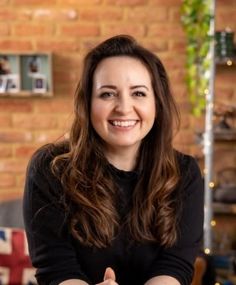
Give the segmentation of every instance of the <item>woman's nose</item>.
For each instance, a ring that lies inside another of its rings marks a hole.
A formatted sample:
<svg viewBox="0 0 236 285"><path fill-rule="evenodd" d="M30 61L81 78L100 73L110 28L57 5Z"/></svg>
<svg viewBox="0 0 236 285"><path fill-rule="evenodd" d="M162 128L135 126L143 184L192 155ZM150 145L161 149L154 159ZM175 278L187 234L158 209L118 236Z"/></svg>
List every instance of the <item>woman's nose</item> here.
<svg viewBox="0 0 236 285"><path fill-rule="evenodd" d="M131 96L119 96L117 99L116 106L115 110L118 112L127 113L132 110L133 106L132 98L129 97Z"/></svg>

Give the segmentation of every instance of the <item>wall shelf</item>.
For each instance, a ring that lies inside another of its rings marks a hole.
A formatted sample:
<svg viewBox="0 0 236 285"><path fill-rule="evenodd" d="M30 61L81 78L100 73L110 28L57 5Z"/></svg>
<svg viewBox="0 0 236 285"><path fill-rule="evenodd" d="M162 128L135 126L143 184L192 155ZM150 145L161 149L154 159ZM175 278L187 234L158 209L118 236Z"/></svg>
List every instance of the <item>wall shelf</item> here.
<svg viewBox="0 0 236 285"><path fill-rule="evenodd" d="M0 52L0 97L17 97L21 98L38 96L43 97L53 97L53 89L52 66L52 53L46 53L7 53Z"/></svg>
<svg viewBox="0 0 236 285"><path fill-rule="evenodd" d="M213 205L213 209L215 214L236 214L236 204L228 204L224 203L214 202Z"/></svg>

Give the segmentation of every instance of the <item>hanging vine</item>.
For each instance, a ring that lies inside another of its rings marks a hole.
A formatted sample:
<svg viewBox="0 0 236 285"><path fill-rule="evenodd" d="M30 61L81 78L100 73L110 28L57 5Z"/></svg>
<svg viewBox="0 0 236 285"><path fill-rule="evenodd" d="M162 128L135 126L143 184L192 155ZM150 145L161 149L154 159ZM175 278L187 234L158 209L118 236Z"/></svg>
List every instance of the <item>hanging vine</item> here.
<svg viewBox="0 0 236 285"><path fill-rule="evenodd" d="M187 56L186 69L187 67L186 77L187 87L190 101L192 105L192 111L194 115L199 116L205 110L206 100L206 95L208 91L210 75L210 66L211 64L209 54L210 48L210 44L214 37L210 33L210 23L213 16L211 13L211 0L183 0L181 7L181 19L187 38Z"/></svg>

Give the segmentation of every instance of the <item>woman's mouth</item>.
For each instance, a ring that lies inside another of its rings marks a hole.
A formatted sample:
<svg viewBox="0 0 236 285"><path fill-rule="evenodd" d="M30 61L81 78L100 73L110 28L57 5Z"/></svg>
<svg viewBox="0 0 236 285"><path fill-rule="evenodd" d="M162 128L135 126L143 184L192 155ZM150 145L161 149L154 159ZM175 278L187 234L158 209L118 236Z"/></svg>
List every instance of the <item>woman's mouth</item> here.
<svg viewBox="0 0 236 285"><path fill-rule="evenodd" d="M137 122L137 120L121 120L123 121L117 120L109 120L109 123L114 126L123 127L130 127L134 126Z"/></svg>

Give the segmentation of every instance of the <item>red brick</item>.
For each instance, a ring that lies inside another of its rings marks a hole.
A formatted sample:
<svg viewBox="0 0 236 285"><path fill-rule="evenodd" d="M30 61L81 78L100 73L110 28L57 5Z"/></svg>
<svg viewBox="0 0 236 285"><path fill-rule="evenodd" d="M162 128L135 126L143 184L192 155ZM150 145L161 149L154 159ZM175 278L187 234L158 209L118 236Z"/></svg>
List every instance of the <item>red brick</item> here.
<svg viewBox="0 0 236 285"><path fill-rule="evenodd" d="M1 98L0 101L0 112L4 113L21 112L19 113L26 112L30 112L33 110L33 106L31 101L27 100L14 100L11 98L10 100L6 100L6 98Z"/></svg>
<svg viewBox="0 0 236 285"><path fill-rule="evenodd" d="M155 53L164 52L162 51L167 51L168 49L168 45L167 40L159 40L161 39L156 40L155 38L147 38L149 39L144 39L142 42L143 46L144 46L148 49Z"/></svg>
<svg viewBox="0 0 236 285"><path fill-rule="evenodd" d="M41 104L36 104L35 106L37 114L38 113L54 113L52 114L60 113L58 114L65 113L72 113L73 111L73 103L71 99L68 100L64 99L63 100L59 100L47 101L49 102L43 101L39 103Z"/></svg>
<svg viewBox="0 0 236 285"><path fill-rule="evenodd" d="M180 21L181 16L180 12L180 8L179 6L177 7L169 7L168 12L168 17L169 21L178 22Z"/></svg>
<svg viewBox="0 0 236 285"><path fill-rule="evenodd" d="M9 1L10 0L0 0L0 5L6 5Z"/></svg>
<svg viewBox="0 0 236 285"><path fill-rule="evenodd" d="M85 49L86 51L86 52L91 49L98 45L101 41L101 40L97 38L95 39L83 39L81 42L81 49Z"/></svg>
<svg viewBox="0 0 236 285"><path fill-rule="evenodd" d="M80 5L89 6L94 5L101 4L103 0L66 0L66 5L67 5L82 6ZM65 4L65 0L58 0L58 1L60 5L64 5Z"/></svg>
<svg viewBox="0 0 236 285"><path fill-rule="evenodd" d="M77 82L75 83L71 82L70 84L61 83L56 85L55 88L55 94L56 92L57 96L59 99L63 99L65 96L66 93L66 97L72 101L74 96L77 84ZM71 110L73 109L72 107Z"/></svg>
<svg viewBox="0 0 236 285"><path fill-rule="evenodd" d="M27 160L17 159L19 160L1 160L0 163L0 172L5 173L23 173L27 170L26 169L28 162Z"/></svg>
<svg viewBox="0 0 236 285"><path fill-rule="evenodd" d="M38 36L42 37L49 36L53 35L54 31L54 27L53 25L39 24L34 24L28 23L30 24L20 23L22 24L18 24L14 25L14 32L13 32L15 36L32 36L36 37Z"/></svg>
<svg viewBox="0 0 236 285"><path fill-rule="evenodd" d="M79 71L82 64L82 60L80 56L73 54L68 55L67 53L64 57L61 53L60 55L56 56L54 56L54 61L55 65L54 70L57 71L73 70L73 72Z"/></svg>
<svg viewBox="0 0 236 285"><path fill-rule="evenodd" d="M0 113L0 129L4 129L10 127L11 125L11 116L8 114L4 114Z"/></svg>
<svg viewBox="0 0 236 285"><path fill-rule="evenodd" d="M190 115L188 114L183 114L181 117L181 130L184 129L188 129L190 126Z"/></svg>
<svg viewBox="0 0 236 285"><path fill-rule="evenodd" d="M65 135L65 132L57 131L51 131L49 132L37 132L35 135L35 142L42 145L48 143L59 141L63 140Z"/></svg>
<svg viewBox="0 0 236 285"><path fill-rule="evenodd" d="M118 34L128 34L132 35L136 37L141 37L145 36L145 29L144 25L137 24L133 24L127 23L122 22L121 24L112 24L104 26L102 31L102 35L108 36L112 36Z"/></svg>
<svg viewBox="0 0 236 285"><path fill-rule="evenodd" d="M17 147L16 148L14 154L16 158L20 157L22 158L31 157L34 152L40 147L36 145L22 145Z"/></svg>
<svg viewBox="0 0 236 285"><path fill-rule="evenodd" d="M167 69L170 81L171 87L172 85L174 89L174 86L180 82L184 82L185 81L186 73L184 69L177 69L179 68L172 70L171 66L166 65L167 67Z"/></svg>
<svg viewBox="0 0 236 285"><path fill-rule="evenodd" d="M185 113L189 113L190 115L191 111L191 108L192 110L189 100L187 100L185 101L179 102L178 105L179 109L181 113L181 115Z"/></svg>
<svg viewBox="0 0 236 285"><path fill-rule="evenodd" d="M195 138L193 132L192 132L188 130L181 130L175 137L174 139L175 143L175 144L182 145L191 145L195 143Z"/></svg>
<svg viewBox="0 0 236 285"><path fill-rule="evenodd" d="M1 8L0 11L0 21L14 21L17 17L17 11L13 10L9 8Z"/></svg>
<svg viewBox="0 0 236 285"><path fill-rule="evenodd" d="M72 71L74 70L69 69L69 71L65 69L63 70L55 70L54 73L54 80L57 82L61 82L65 81L65 82L69 83L75 79L75 77L78 78L78 74L74 72Z"/></svg>
<svg viewBox="0 0 236 285"><path fill-rule="evenodd" d="M68 131L72 123L73 119L73 115L72 114L70 115L60 115L60 117L58 117L58 128L64 130L64 131Z"/></svg>
<svg viewBox="0 0 236 285"><path fill-rule="evenodd" d="M176 24L172 23L159 23L157 24L150 24L148 27L148 36L152 36L160 37L168 39L169 38L181 38L179 37L185 38L185 34L181 25Z"/></svg>
<svg viewBox="0 0 236 285"><path fill-rule="evenodd" d="M204 114L202 115L197 118L193 116L191 116L191 124L193 129L198 133L200 133L204 131L205 127L205 118Z"/></svg>
<svg viewBox="0 0 236 285"><path fill-rule="evenodd" d="M16 18L13 20L22 21L27 21L32 20L32 9L27 8L23 8L21 9L15 10L16 14Z"/></svg>
<svg viewBox="0 0 236 285"><path fill-rule="evenodd" d="M53 21L57 20L62 21L73 21L77 19L78 15L77 11L74 9L49 9L42 8L38 9L35 9L32 13L32 15L33 19L38 20L49 21Z"/></svg>
<svg viewBox="0 0 236 285"><path fill-rule="evenodd" d="M183 85L177 84L174 85L176 86L172 86L172 92L174 97L176 101L180 102L181 101L186 101L187 97L187 93L186 86L182 84Z"/></svg>
<svg viewBox="0 0 236 285"><path fill-rule="evenodd" d="M32 50L32 44L30 40L22 40L14 39L10 39L8 40L1 40L0 43L0 48L1 50L5 50L9 52L10 51L16 51L18 52L23 51L27 51Z"/></svg>
<svg viewBox="0 0 236 285"><path fill-rule="evenodd" d="M221 8L228 7L229 9L236 6L236 1L234 0L225 0L223 1L216 1L216 9Z"/></svg>
<svg viewBox="0 0 236 285"><path fill-rule="evenodd" d="M81 11L79 13L79 19L82 21L88 21L92 22L100 20L103 22L118 21L122 20L124 12L122 9L114 8L104 8L103 6L103 8L99 10L90 8L88 9L81 9Z"/></svg>
<svg viewBox="0 0 236 285"><path fill-rule="evenodd" d="M181 4L181 0L164 0L166 1L160 0L151 0L148 2L152 5L154 5L158 7L159 5L162 6L169 6L173 7L174 6L178 6L178 8Z"/></svg>
<svg viewBox="0 0 236 285"><path fill-rule="evenodd" d="M32 141L32 134L30 132L20 131L22 132L18 131L11 130L9 131L0 131L0 143L13 143L24 142L28 142Z"/></svg>
<svg viewBox="0 0 236 285"><path fill-rule="evenodd" d="M16 179L16 183L17 187L21 187L20 188L24 189L25 182L25 178L26 178L25 174L21 175L17 175Z"/></svg>
<svg viewBox="0 0 236 285"><path fill-rule="evenodd" d="M181 39L174 39L170 41L169 42L169 50L175 52L180 52L183 53L181 54L186 53L187 44L185 39L183 38Z"/></svg>
<svg viewBox="0 0 236 285"><path fill-rule="evenodd" d="M69 40L45 39L46 40L42 39L35 41L36 50L44 51L49 52L47 51L56 52L69 52L78 51L79 49L79 45L77 41L75 40Z"/></svg>
<svg viewBox="0 0 236 285"><path fill-rule="evenodd" d="M12 2L13 6L17 5L18 7L21 6L36 5L41 7L43 5L55 5L57 2L57 0L49 0L51 1L45 0L12 0Z"/></svg>
<svg viewBox="0 0 236 285"><path fill-rule="evenodd" d="M147 0L105 0L105 3L111 5L117 5L132 6L144 5L147 4Z"/></svg>
<svg viewBox="0 0 236 285"><path fill-rule="evenodd" d="M150 6L145 6L147 7L135 7L127 11L127 20L132 22L135 21L141 21L141 23L146 22L158 22L167 21L167 9L165 8L151 9Z"/></svg>
<svg viewBox="0 0 236 285"><path fill-rule="evenodd" d="M23 190L22 188L18 189L20 188L11 188L9 192L9 189L1 189L0 194L0 201L7 201L17 199L21 199L23 194Z"/></svg>
<svg viewBox="0 0 236 285"><path fill-rule="evenodd" d="M168 74L174 70L180 71L181 72L186 73L185 66L185 59L186 59L185 55L181 56L180 54L167 53L169 54L162 55L161 58L162 61L167 70Z"/></svg>
<svg viewBox="0 0 236 285"><path fill-rule="evenodd" d="M9 25L5 23L1 22L0 23L0 36L6 36L10 34L10 32Z"/></svg>
<svg viewBox="0 0 236 285"><path fill-rule="evenodd" d="M28 129L32 130L51 129L55 129L57 126L57 121L55 116L51 115L47 115L47 116L39 114L33 114L27 115L19 114L17 115L13 115L13 127L15 128Z"/></svg>
<svg viewBox="0 0 236 285"><path fill-rule="evenodd" d="M9 188L15 186L16 182L15 180L15 176L11 174L0 173L0 188Z"/></svg>
<svg viewBox="0 0 236 285"><path fill-rule="evenodd" d="M0 158L10 158L12 155L12 148L9 144L8 146L4 145L0 145Z"/></svg>
<svg viewBox="0 0 236 285"><path fill-rule="evenodd" d="M87 37L92 36L98 36L100 33L100 29L98 25L92 24L72 24L68 25L62 25L60 29L60 36L74 37L77 36L83 36Z"/></svg>

